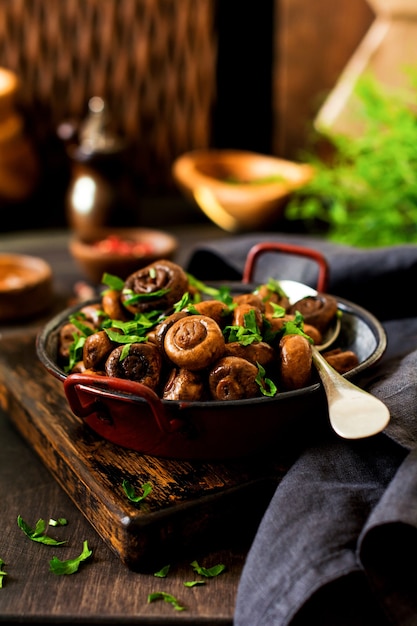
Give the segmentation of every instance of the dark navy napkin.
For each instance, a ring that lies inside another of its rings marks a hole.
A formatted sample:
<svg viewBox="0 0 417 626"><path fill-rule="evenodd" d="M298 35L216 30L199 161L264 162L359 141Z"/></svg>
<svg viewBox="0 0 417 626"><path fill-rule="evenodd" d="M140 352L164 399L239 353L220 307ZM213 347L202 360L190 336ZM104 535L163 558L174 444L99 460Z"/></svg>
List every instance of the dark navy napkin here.
<svg viewBox="0 0 417 626"><path fill-rule="evenodd" d="M298 235L260 233L222 239L196 246L189 259L188 271L203 280L240 280L248 253L251 247L264 241L297 244L319 250L326 259L330 267L330 277L328 292L352 301L373 313L381 320L417 316L417 303L413 296L414 282L417 275L417 246L407 245L370 249L359 249L340 245L314 238ZM287 254L274 252L261 255L256 264L255 280L264 280L270 277L280 279L290 279L302 282L313 287L317 286L318 264L312 260Z"/></svg>
<svg viewBox="0 0 417 626"><path fill-rule="evenodd" d="M417 246L409 245L372 249L355 249L304 236L262 233L228 238L196 246L189 259L187 270L202 280L240 280L249 248L262 241L278 241L308 246L322 252L330 266L329 293L345 298L367 309L380 319L387 334L387 350L380 362L356 382L384 401L390 409L391 421L385 432L367 439L356 441L343 440L330 431L320 440L305 448L280 483L263 517L245 562L236 599L235 626L309 626L313 623L322 626L417 626L417 309L413 292L417 279ZM291 257L280 253L262 257L257 265L256 281L275 278L299 280L316 287L318 269L310 260Z"/></svg>

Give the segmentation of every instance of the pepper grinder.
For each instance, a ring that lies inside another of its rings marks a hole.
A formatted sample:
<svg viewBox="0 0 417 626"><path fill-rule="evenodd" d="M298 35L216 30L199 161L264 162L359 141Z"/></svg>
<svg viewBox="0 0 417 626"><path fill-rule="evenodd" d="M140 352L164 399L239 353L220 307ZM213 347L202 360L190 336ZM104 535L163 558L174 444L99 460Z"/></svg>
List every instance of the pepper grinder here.
<svg viewBox="0 0 417 626"><path fill-rule="evenodd" d="M58 130L58 134L67 141L67 152L71 162L71 176L66 196L66 216L70 228L83 240L93 239L99 229L111 227L127 227L133 224L136 205L136 198L131 178L127 170L124 160L126 149L126 142L108 130L109 118L106 105L102 98L95 96L90 99L88 105L88 115L77 132L71 125L62 124Z"/></svg>

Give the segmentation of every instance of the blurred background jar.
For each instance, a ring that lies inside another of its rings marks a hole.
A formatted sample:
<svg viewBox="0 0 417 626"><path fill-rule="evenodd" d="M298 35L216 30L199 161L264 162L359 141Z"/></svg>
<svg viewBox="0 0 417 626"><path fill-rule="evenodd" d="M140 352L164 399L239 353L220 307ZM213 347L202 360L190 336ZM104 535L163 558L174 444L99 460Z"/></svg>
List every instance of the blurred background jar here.
<svg viewBox="0 0 417 626"><path fill-rule="evenodd" d="M71 171L70 179L66 194L65 207L67 222L72 231L85 240L93 238L96 231L103 227L125 227L135 225L138 211L138 199L127 161L128 153L128 146L125 140L110 130L110 117L103 99L95 96L90 99L88 105L88 114L79 126L69 122L62 123L58 129L58 134L65 143Z"/></svg>
<svg viewBox="0 0 417 626"><path fill-rule="evenodd" d="M24 201L34 193L38 183L40 173L38 159L35 149L26 132L25 121L16 104L19 87L19 79L15 73L5 68L0 68L0 205L3 213L17 203Z"/></svg>

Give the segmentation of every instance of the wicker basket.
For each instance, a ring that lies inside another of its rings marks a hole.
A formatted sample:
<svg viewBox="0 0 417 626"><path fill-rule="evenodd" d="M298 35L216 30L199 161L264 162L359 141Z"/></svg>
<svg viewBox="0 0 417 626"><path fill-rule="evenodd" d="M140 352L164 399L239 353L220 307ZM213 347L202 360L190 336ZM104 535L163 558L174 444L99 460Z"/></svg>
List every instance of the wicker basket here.
<svg viewBox="0 0 417 626"><path fill-rule="evenodd" d="M0 0L0 65L15 72L21 81L20 104L32 113L35 134L43 138L48 131L53 133L63 120L81 120L85 115L89 98L95 94L104 98L112 115L115 129L128 139L133 148L133 168L149 188L172 186L171 164L178 155L191 149L206 147L210 141L212 109L215 97L217 44L214 25L216 1L211 0L56 0L47 3L43 0Z"/></svg>

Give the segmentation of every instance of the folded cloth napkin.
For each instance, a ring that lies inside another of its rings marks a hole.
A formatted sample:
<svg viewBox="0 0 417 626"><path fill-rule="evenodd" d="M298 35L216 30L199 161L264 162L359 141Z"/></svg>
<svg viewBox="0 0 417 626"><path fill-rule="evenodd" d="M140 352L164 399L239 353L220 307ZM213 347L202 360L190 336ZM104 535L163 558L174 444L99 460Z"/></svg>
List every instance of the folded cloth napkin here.
<svg viewBox="0 0 417 626"><path fill-rule="evenodd" d="M375 314L380 320L395 319L417 315L417 302L411 296L410 283L417 274L417 246L406 245L372 249L359 249L335 244L315 238L298 235L259 233L217 240L196 246L190 255L187 270L202 280L241 280L248 252L255 245L262 242L272 242L296 244L319 250L327 260L330 268L330 278L327 292L348 299ZM318 264L308 258L273 252L260 256L256 264L255 280L262 280L271 277L279 279L289 279L302 282L313 287L317 285Z"/></svg>
<svg viewBox="0 0 417 626"><path fill-rule="evenodd" d="M305 448L279 484L260 524L244 565L236 599L234 626L309 626L313 623L322 626L417 626L417 313L412 293L417 277L417 246L408 245L374 249L354 249L309 237L263 233L223 239L195 247L186 269L202 280L240 280L249 248L261 241L277 241L302 245L319 250L328 260L330 271L329 293L348 299L375 314L383 323L387 336L387 350L379 363L365 373L358 383L385 402L390 410L391 420L385 432L369 438L355 441L344 440L331 431ZM261 259L257 267L257 281L275 278L299 280L315 287L316 271L310 261L273 254Z"/></svg>

